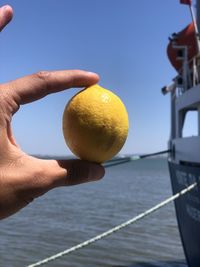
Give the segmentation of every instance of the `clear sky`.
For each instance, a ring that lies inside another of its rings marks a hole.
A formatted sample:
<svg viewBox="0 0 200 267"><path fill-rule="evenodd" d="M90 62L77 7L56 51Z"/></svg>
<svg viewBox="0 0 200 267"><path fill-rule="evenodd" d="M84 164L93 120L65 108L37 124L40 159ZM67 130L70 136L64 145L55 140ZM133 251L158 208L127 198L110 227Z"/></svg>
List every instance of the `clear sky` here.
<svg viewBox="0 0 200 267"><path fill-rule="evenodd" d="M117 94L123 101L129 114L130 128L127 141L121 153L149 153L167 148L170 130L170 98L161 94L160 88L169 83L176 73L168 61L166 54L166 49L169 35L184 28L191 20L188 6L180 4L178 0L60 0L9 0L0 1L1 5L10 4L14 10L14 18L8 27L1 33L0 54L0 82L4 82L42 70L77 69L89 70L98 73L101 78L99 84ZM26 153L58 155L67 155L72 154L65 144L62 132L62 113L67 102L78 90L73 89L52 95L31 104L22 106L19 111L13 118L13 128L16 139Z"/></svg>

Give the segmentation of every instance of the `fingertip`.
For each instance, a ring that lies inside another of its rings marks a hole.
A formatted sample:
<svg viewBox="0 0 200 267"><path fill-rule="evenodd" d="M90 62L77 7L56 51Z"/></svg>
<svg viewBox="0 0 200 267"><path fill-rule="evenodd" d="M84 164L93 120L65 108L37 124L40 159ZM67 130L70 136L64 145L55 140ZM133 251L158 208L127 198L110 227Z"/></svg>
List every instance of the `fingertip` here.
<svg viewBox="0 0 200 267"><path fill-rule="evenodd" d="M7 16L6 14L7 18L7 24L12 20L13 16L13 9L9 6L7 6Z"/></svg>
<svg viewBox="0 0 200 267"><path fill-rule="evenodd" d="M74 70L69 70L65 71L65 74L67 78L67 84L68 82L67 88L72 88L77 87L81 88L82 87L86 88L95 84L98 83L99 79L99 75L93 72L83 70L79 70L78 69Z"/></svg>
<svg viewBox="0 0 200 267"><path fill-rule="evenodd" d="M88 76L95 80L96 84L100 79L100 78L98 74L97 73L88 71L87 74Z"/></svg>
<svg viewBox="0 0 200 267"><path fill-rule="evenodd" d="M105 173L103 166L99 164L87 161L81 160L59 160L58 162L59 166L67 170L67 174L66 176L64 175L62 179L64 178L64 185L74 185L88 182L100 180L104 175Z"/></svg>
<svg viewBox="0 0 200 267"><path fill-rule="evenodd" d="M8 18L12 19L13 15L13 9L10 5L7 5L3 6L4 13L5 12L7 13L5 14L9 17Z"/></svg>
<svg viewBox="0 0 200 267"><path fill-rule="evenodd" d="M9 5L4 5L4 6L0 8L0 31L12 20L13 14L13 10L11 6Z"/></svg>

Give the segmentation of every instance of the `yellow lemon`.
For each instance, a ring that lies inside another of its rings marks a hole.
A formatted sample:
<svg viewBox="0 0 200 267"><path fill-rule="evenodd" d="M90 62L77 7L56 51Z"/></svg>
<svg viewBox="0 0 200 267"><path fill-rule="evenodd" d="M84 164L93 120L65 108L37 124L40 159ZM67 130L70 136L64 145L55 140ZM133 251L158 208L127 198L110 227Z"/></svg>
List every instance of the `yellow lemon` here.
<svg viewBox="0 0 200 267"><path fill-rule="evenodd" d="M120 151L126 140L128 132L128 115L125 107L120 98L110 91L96 84L85 89L76 94L68 103L65 108L63 116L63 132L66 143L72 152L77 156L82 159L95 162L100 163L110 159Z"/></svg>

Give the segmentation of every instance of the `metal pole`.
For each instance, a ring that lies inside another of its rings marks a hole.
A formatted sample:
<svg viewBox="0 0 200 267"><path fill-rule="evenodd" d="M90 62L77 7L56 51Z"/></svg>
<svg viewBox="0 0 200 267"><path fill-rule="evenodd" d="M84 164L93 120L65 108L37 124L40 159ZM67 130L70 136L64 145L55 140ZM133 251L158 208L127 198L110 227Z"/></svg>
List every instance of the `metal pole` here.
<svg viewBox="0 0 200 267"><path fill-rule="evenodd" d="M199 12L200 4L200 0L196 0L197 2L197 20L195 17L194 11L192 5L189 5L190 10L193 23L194 23L195 34L197 45L198 53L196 54L199 54L200 52L200 38L199 34L200 26L200 10Z"/></svg>
<svg viewBox="0 0 200 267"><path fill-rule="evenodd" d="M198 31L199 33L200 31L200 0L196 0L196 9L197 13L196 16L196 20Z"/></svg>

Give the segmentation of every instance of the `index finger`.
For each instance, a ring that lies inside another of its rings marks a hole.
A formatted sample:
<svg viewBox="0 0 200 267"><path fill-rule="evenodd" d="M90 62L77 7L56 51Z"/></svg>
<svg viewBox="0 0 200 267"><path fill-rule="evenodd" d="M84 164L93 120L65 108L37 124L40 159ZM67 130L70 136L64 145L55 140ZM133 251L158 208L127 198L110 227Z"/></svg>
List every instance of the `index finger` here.
<svg viewBox="0 0 200 267"><path fill-rule="evenodd" d="M6 87L10 91L9 94L13 95L18 105L23 104L29 103L44 97L49 94L54 93L73 87L87 87L94 84L98 82L99 78L97 74L90 72L79 70L64 70L62 71L50 71L52 72L44 71L40 72L15 80L3 85L5 89Z"/></svg>

